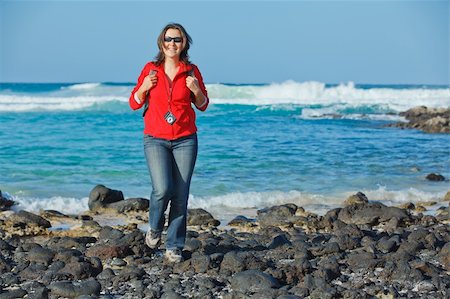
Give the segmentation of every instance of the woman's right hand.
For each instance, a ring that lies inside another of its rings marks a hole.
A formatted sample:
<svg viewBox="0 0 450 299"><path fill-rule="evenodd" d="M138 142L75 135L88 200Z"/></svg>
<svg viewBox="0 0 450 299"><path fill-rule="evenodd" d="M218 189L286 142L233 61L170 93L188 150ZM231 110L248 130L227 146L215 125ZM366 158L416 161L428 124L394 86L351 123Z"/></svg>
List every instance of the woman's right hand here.
<svg viewBox="0 0 450 299"><path fill-rule="evenodd" d="M157 78L156 73L155 71L151 71L149 75L144 78L143 82L138 90L138 95L141 100L143 97L141 95L145 94L152 88L157 84Z"/></svg>

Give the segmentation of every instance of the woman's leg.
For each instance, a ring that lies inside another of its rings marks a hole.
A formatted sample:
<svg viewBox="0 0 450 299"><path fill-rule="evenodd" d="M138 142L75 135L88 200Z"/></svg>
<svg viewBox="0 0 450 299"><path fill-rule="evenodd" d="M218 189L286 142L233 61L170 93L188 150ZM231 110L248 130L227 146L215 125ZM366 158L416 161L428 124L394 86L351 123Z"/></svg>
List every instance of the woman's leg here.
<svg viewBox="0 0 450 299"><path fill-rule="evenodd" d="M169 225L167 234L166 249L183 249L185 243L187 215L187 208L191 179L196 161L198 148L197 135L196 134L179 139L172 142L172 150L174 162L172 165L173 189L173 195L171 199L169 218Z"/></svg>
<svg viewBox="0 0 450 299"><path fill-rule="evenodd" d="M168 204L173 195L172 188L173 190L172 177L173 159L172 152L169 141L162 139L155 138L146 134L144 137L144 150L147 163L151 178L152 186L152 191L150 199L149 214L149 221L150 229L155 232L160 233L163 231L165 219L164 214Z"/></svg>

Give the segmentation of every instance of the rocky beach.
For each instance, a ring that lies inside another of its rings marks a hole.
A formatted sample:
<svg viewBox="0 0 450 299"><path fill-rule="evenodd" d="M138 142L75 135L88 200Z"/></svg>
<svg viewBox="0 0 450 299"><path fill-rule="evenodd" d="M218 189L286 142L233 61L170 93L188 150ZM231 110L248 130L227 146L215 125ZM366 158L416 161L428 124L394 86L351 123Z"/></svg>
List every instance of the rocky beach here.
<svg viewBox="0 0 450 299"><path fill-rule="evenodd" d="M449 191L439 202L411 203L396 207L390 207L367 197L360 192L344 200L341 207L329 211L320 217L292 203L259 209L254 219L238 215L228 223L221 223L203 209L189 209L187 242L183 252L185 261L171 265L163 259L163 248L151 251L144 243L145 226L148 220L148 200L141 198L125 199L122 192L99 185L92 189L89 199L90 210L78 215L65 215L62 211L46 210L36 214L20 210L12 211L14 202L1 196L0 231L0 298L263 298L448 298L450 285ZM431 206L434 211L432 215L425 213Z"/></svg>

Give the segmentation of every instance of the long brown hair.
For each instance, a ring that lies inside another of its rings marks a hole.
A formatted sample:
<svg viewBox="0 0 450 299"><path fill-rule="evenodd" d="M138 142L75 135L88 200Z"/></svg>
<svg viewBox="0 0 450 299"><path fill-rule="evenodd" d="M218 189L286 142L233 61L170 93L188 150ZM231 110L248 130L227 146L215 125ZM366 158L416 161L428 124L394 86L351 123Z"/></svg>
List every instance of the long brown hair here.
<svg viewBox="0 0 450 299"><path fill-rule="evenodd" d="M189 58L188 51L192 42L191 38L182 25L175 23L168 23L163 29L159 35L157 41L159 52L155 58L155 65L160 65L165 61L165 56L163 51L164 47L164 40L165 34L168 29L176 29L180 31L182 37L185 44L183 49L180 55L180 60L186 64L190 64Z"/></svg>

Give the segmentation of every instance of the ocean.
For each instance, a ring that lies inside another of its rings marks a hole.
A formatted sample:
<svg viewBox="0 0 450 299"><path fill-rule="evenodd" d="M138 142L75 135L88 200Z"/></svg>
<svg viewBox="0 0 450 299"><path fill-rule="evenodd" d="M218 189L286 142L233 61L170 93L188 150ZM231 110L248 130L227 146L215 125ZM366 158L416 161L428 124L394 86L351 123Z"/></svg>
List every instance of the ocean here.
<svg viewBox="0 0 450 299"><path fill-rule="evenodd" d="M261 84L207 84L211 104L205 112L197 112L199 153L192 182L189 207L207 209L219 220L226 221L237 214L253 216L256 209L284 203L293 203L320 214L340 205L349 196L361 190L370 199L392 205L408 202L440 200L450 188L449 182L430 182L425 179L426 175L433 172L450 178L450 136L445 134L428 134L414 130L403 130L385 126L390 123L405 120L397 114L415 106L450 107L450 86L394 85L363 85L351 83L333 84L288 81L283 83ZM90 190L98 184L122 191L125 197L149 197L151 190L150 179L143 154L142 111L132 111L128 105L128 98L134 83L19 84L3 83L0 87L0 190L20 204L15 208L37 212L41 209L54 209L66 213L78 213L88 210L87 202Z"/></svg>

